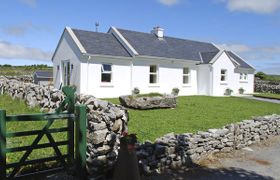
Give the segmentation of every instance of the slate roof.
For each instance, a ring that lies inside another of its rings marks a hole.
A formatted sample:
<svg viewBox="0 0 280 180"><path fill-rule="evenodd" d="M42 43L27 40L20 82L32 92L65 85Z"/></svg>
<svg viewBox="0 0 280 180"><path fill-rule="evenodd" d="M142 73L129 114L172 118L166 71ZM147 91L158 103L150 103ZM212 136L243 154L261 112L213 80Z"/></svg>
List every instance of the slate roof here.
<svg viewBox="0 0 280 180"><path fill-rule="evenodd" d="M199 52L208 52L219 51L213 44L209 43L195 41L176 38L165 36L161 39L158 39L157 36L151 33L147 33L132 31L131 30L117 29L139 54L139 55L160 57L180 59L188 60L201 61L200 57Z"/></svg>
<svg viewBox="0 0 280 180"><path fill-rule="evenodd" d="M220 51L215 51L213 52L202 52L200 53L201 55L202 60L204 64L208 64L219 52Z"/></svg>
<svg viewBox="0 0 280 180"><path fill-rule="evenodd" d="M118 40L114 36L114 35L108 33L104 33L88 31L75 29L72 29L74 33L81 43L85 49L87 53L91 54L104 55L117 56L130 57L130 55Z"/></svg>
<svg viewBox="0 0 280 180"><path fill-rule="evenodd" d="M211 43L189 40L165 36L161 40L154 34L121 29L118 28L118 30L121 34L130 44L138 53L141 56L145 56L160 57L176 59L189 60L200 62L204 64L208 64L215 56L220 50L215 46ZM72 29L72 30L82 45L85 49L87 53L91 54L102 55L118 56L127 57L132 57L129 53L112 33L104 33L81 30L76 29ZM231 51L225 51L228 55L240 64L240 67L245 68L254 69L239 57Z"/></svg>
<svg viewBox="0 0 280 180"><path fill-rule="evenodd" d="M227 54L241 65L239 66L243 68L254 69L253 67L248 64L234 53L231 51L226 51Z"/></svg>
<svg viewBox="0 0 280 180"><path fill-rule="evenodd" d="M53 78L53 74L52 71L48 71L38 70L39 71L35 71L34 73L37 77L38 78Z"/></svg>

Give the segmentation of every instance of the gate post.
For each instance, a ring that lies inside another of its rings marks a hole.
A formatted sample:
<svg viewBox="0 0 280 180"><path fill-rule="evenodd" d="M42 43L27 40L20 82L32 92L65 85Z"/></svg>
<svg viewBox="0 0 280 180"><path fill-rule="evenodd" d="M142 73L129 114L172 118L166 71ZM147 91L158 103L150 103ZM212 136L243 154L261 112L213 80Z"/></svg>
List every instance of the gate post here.
<svg viewBox="0 0 280 180"><path fill-rule="evenodd" d="M6 111L4 110L0 110L0 179L6 179Z"/></svg>
<svg viewBox="0 0 280 180"><path fill-rule="evenodd" d="M86 137L87 129L86 125L87 121L86 112L86 105L77 105L76 107L75 105L75 110L76 120L75 118L76 124L76 140L75 138L76 144L75 142L76 150L75 152L76 156L76 164L77 172L78 172L81 179L85 179L86 175L86 145L87 147L86 141Z"/></svg>

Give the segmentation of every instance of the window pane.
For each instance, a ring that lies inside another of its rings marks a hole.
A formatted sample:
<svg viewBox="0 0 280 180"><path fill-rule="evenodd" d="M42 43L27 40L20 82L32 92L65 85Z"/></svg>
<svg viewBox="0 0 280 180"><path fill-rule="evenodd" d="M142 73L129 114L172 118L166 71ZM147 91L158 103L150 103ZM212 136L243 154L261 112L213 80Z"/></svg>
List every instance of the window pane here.
<svg viewBox="0 0 280 180"><path fill-rule="evenodd" d="M150 74L150 83L157 83L157 78L155 74Z"/></svg>
<svg viewBox="0 0 280 180"><path fill-rule="evenodd" d="M101 76L101 82L111 82L111 74L107 74L103 73Z"/></svg>
<svg viewBox="0 0 280 180"><path fill-rule="evenodd" d="M244 74L244 80L247 80L247 74Z"/></svg>
<svg viewBox="0 0 280 180"><path fill-rule="evenodd" d="M226 74L226 70L221 70L221 74Z"/></svg>
<svg viewBox="0 0 280 180"><path fill-rule="evenodd" d="M157 67L155 65L151 65L150 68L150 72L157 72Z"/></svg>
<svg viewBox="0 0 280 180"><path fill-rule="evenodd" d="M102 68L103 71L101 72L106 71L111 71L112 67L111 69L111 65L107 64L102 64L103 70Z"/></svg>
<svg viewBox="0 0 280 180"><path fill-rule="evenodd" d="M244 79L243 78L243 74L241 72L240 74L240 80Z"/></svg>
<svg viewBox="0 0 280 180"><path fill-rule="evenodd" d="M225 81L226 79L224 75L221 76L221 81Z"/></svg>
<svg viewBox="0 0 280 180"><path fill-rule="evenodd" d="M189 76L183 76L183 84L188 84L189 82Z"/></svg>
<svg viewBox="0 0 280 180"><path fill-rule="evenodd" d="M183 68L183 74L189 74L189 68Z"/></svg>

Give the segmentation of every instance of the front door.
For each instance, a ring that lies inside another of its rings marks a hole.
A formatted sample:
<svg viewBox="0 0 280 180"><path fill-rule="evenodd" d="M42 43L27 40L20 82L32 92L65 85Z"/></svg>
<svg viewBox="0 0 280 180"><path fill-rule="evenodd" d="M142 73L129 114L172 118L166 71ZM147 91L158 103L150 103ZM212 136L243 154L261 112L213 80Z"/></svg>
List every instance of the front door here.
<svg viewBox="0 0 280 180"><path fill-rule="evenodd" d="M71 70L70 69L70 61L64 61L62 62L63 72L63 85L66 86L70 85Z"/></svg>

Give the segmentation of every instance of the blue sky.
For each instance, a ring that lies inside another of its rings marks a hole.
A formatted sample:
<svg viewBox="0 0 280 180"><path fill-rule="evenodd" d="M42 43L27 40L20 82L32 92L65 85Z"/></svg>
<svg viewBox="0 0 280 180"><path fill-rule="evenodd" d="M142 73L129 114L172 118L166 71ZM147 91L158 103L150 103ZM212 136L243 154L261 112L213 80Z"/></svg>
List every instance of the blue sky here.
<svg viewBox="0 0 280 180"><path fill-rule="evenodd" d="M280 0L164 0L118 0L120 1L107 0L97 1L91 0L2 0L0 4L0 64L26 65L29 64L44 64L53 65L50 60L65 26L88 30L95 30L95 21L100 23L99 31L106 32L110 26L139 31L148 32L155 26L160 26L165 29L165 34L169 36L202 41L212 42L218 45L232 50L236 52L259 71L263 71L267 73L280 74Z"/></svg>

